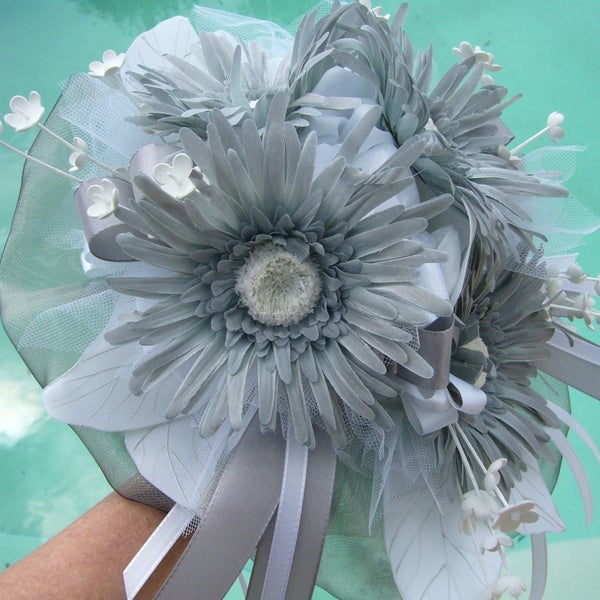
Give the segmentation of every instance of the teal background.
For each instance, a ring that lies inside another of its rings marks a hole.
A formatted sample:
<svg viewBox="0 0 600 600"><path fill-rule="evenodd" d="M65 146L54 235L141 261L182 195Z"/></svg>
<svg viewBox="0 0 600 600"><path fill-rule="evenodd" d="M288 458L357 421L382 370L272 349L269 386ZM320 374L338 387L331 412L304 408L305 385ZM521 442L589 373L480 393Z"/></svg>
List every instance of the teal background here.
<svg viewBox="0 0 600 600"><path fill-rule="evenodd" d="M504 117L519 142L543 127L548 113L556 109L566 114L564 145L586 145L586 152L579 155L577 171L569 184L572 194L599 215L600 111L600 44L597 32L600 4L595 0L567 2L555 0L481 2L476 0L414 0L405 26L416 49L432 44L440 73L455 59L450 49L465 39L493 53L504 69L495 75L495 82L508 86L512 93L522 92L524 97L508 109ZM10 565L53 535L107 494L109 486L81 443L68 427L42 415L39 390L2 331L0 339L0 569ZM61 91L58 84L74 72L87 71L89 62L100 58L106 48L124 52L137 33L174 14L187 14L193 2L181 0L140 1L101 0L0 0L0 115L7 113L10 97L37 89L49 109ZM600 551L600 518L585 529L581 502L571 474L564 467L555 495L556 503L569 529L562 536L552 536L550 547L550 574L547 600L569 597L575 600L598 598L600 572L595 565ZM314 5L314 1L301 0L291 3L272 0L225 0L205 2L207 6L248 14L285 25ZM6 240L18 193L22 160L0 148L0 243ZM600 441L600 407L596 401L575 393L573 397L573 414L583 422L596 441ZM600 234L595 234L581 250L581 265L592 275L599 273ZM600 471L587 448L571 437L586 466L593 487L596 509L600 504ZM17 135L6 126L1 139L26 151L33 138L32 132ZM526 550L518 547L511 560L514 573L525 574ZM399 3L388 1L381 3L386 11L393 12ZM600 335L589 331L590 337L600 344ZM240 597L236 590L230 597Z"/></svg>

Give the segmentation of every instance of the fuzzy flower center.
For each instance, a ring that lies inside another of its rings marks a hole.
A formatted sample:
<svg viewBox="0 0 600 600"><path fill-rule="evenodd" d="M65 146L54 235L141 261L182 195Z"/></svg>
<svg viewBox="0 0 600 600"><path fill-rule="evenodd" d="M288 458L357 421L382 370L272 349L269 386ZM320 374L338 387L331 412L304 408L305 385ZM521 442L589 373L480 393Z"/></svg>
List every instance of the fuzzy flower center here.
<svg viewBox="0 0 600 600"><path fill-rule="evenodd" d="M283 248L272 245L265 245L255 249L237 273L236 290L243 304L254 319L268 326L289 326L299 322L312 312L321 292L321 283L317 268L310 260L301 261L293 254Z"/></svg>
<svg viewBox="0 0 600 600"><path fill-rule="evenodd" d="M489 358L489 352L487 347L480 336L472 340L467 344L462 347L481 353L486 359ZM476 387L480 389L485 385L487 379L487 375L486 371L482 369L477 379L473 384Z"/></svg>

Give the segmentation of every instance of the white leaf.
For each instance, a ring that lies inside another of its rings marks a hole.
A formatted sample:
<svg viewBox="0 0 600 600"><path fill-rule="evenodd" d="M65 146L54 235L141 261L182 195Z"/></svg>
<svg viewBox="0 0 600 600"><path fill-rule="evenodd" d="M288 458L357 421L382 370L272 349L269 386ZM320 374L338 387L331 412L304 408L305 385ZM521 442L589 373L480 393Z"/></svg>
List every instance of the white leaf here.
<svg viewBox="0 0 600 600"><path fill-rule="evenodd" d="M201 437L197 428L193 426L192 418L188 417L149 428L128 432L125 439L126 446L140 473L156 487L166 494L177 503L194 510L197 499L198 484L201 472L204 468L202 459L211 443Z"/></svg>
<svg viewBox="0 0 600 600"><path fill-rule="evenodd" d="M536 503L536 511L540 516L539 520L533 523L524 523L517 529L520 534L539 534L549 532L558 533L564 531L565 526L557 511L549 491L541 474L537 460L528 453L522 453L521 457L527 464L527 470L521 472L521 480L516 482L510 496L510 503L514 504L526 500L530 500Z"/></svg>
<svg viewBox="0 0 600 600"><path fill-rule="evenodd" d="M141 357L142 347L136 343L111 346L100 335L86 350L78 362L68 371L45 388L43 394L44 403L47 411L51 416L72 425L81 425L104 431L125 431L154 425L164 422L167 408L183 377L177 372L163 379L159 385L155 386L140 396L133 395L129 387L130 376L136 361Z"/></svg>
<svg viewBox="0 0 600 600"><path fill-rule="evenodd" d="M238 442L245 431L255 412L251 410L245 416L239 431L233 431L227 421L209 438L202 438L192 416L155 426L151 428L127 432L125 439L127 448L140 473L155 486L177 503L196 512L199 500L213 478L219 464Z"/></svg>
<svg viewBox="0 0 600 600"><path fill-rule="evenodd" d="M453 503L446 501L438 508L430 491L421 479L403 490L393 479L398 477L398 473L391 473L384 491L384 539L394 579L404 600L472 600L478 598L485 588L498 577L501 567L500 557L497 552L481 554L480 546L484 537L490 533L486 526L482 526L471 536L464 534L459 527L462 514L460 494ZM399 493L391 493L391 489L401 489Z"/></svg>
<svg viewBox="0 0 600 600"><path fill-rule="evenodd" d="M173 56L190 59L190 46L194 43L199 41L199 37L188 20L180 15L161 22L156 26L138 36L133 42L126 53L124 66L122 72L128 84L137 87L132 78L125 75L129 72L144 72L141 66L161 71L172 66L166 56Z"/></svg>

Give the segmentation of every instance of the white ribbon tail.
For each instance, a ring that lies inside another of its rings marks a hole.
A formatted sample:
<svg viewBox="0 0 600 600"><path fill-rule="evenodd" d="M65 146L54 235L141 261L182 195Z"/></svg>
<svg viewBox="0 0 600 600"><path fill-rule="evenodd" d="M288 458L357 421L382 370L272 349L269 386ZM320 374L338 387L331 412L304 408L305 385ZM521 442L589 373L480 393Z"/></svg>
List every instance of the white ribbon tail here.
<svg viewBox="0 0 600 600"><path fill-rule="evenodd" d="M278 509L271 548L261 597L270 600L284 600L291 570L301 518L306 480L308 460L308 447L299 443L290 431L287 438L284 472Z"/></svg>
<svg viewBox="0 0 600 600"><path fill-rule="evenodd" d="M196 514L192 511L177 503L170 511L144 544L125 569L123 573L127 600L132 600L139 592L156 568L185 530Z"/></svg>

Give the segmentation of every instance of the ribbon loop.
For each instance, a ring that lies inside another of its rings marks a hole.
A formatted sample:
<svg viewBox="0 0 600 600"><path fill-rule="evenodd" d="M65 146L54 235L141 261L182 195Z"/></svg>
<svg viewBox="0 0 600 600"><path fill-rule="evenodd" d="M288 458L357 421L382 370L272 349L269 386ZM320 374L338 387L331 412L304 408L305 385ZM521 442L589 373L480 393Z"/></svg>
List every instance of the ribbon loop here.
<svg viewBox="0 0 600 600"><path fill-rule="evenodd" d="M434 370L434 374L431 378L427 379L418 376L401 365L394 365L395 373L404 380L421 388L429 390L439 390L447 387L449 380L449 373L454 331L454 316L439 318L426 329L419 330L419 348L418 352Z"/></svg>
<svg viewBox="0 0 600 600"><path fill-rule="evenodd" d="M98 186L104 180L110 181L117 191L120 205L128 206L129 199L133 194L132 186L124 180L114 177L104 177L86 181L77 188L75 195L75 200L91 254L102 260L119 262L132 261L133 259L122 250L116 240L117 234L129 232L130 228L126 225L112 213L100 218L89 216L88 210L95 202L89 197L88 190L91 186Z"/></svg>

